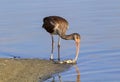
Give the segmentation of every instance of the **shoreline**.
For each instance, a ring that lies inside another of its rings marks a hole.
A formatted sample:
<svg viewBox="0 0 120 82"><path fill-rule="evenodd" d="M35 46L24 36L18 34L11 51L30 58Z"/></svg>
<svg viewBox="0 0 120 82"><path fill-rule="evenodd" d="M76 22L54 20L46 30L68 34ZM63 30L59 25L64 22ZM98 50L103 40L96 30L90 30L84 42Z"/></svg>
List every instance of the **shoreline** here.
<svg viewBox="0 0 120 82"><path fill-rule="evenodd" d="M23 59L19 58L21 59L4 58L0 58L0 82L39 82L37 81L41 82L46 80L52 76L53 75L57 73L62 72L70 68L71 65L65 64L57 64L54 62L49 60L41 59Z"/></svg>

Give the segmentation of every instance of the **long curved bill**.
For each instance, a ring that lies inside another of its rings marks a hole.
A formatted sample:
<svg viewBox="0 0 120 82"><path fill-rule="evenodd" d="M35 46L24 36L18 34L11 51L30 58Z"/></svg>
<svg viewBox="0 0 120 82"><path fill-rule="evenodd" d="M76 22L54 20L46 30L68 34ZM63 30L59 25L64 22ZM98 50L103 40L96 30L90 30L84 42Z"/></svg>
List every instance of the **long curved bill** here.
<svg viewBox="0 0 120 82"><path fill-rule="evenodd" d="M78 40L74 43L76 43L76 54L75 61L77 61L79 54L80 44L80 40Z"/></svg>

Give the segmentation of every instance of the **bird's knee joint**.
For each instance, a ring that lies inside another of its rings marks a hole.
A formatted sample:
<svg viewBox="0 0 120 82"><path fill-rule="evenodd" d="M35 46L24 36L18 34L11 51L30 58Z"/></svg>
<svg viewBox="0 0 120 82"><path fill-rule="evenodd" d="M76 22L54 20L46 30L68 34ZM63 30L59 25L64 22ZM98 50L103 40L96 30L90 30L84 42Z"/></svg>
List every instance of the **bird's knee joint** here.
<svg viewBox="0 0 120 82"><path fill-rule="evenodd" d="M58 44L58 47L60 47L60 44Z"/></svg>

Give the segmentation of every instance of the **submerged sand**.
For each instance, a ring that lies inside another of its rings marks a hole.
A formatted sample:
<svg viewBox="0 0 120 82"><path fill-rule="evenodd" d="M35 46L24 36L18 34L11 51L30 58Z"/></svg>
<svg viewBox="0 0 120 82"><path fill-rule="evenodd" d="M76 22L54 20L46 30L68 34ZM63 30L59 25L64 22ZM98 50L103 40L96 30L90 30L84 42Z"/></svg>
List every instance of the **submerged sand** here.
<svg viewBox="0 0 120 82"><path fill-rule="evenodd" d="M47 79L51 77L53 74L64 71L70 67L70 65L64 64L56 64L55 62L47 60L37 59L14 59L0 58L0 82L42 82Z"/></svg>

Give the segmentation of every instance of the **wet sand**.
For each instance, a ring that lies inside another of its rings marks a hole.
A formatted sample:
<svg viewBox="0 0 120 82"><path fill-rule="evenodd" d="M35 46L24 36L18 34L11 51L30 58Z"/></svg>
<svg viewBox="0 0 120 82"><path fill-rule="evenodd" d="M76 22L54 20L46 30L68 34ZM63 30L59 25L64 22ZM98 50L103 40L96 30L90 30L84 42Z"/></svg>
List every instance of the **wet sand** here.
<svg viewBox="0 0 120 82"><path fill-rule="evenodd" d="M39 59L14 59L0 58L0 82L40 82L44 81L52 76L53 74L67 70L70 66L71 65L63 64L55 64L55 62L47 60Z"/></svg>

